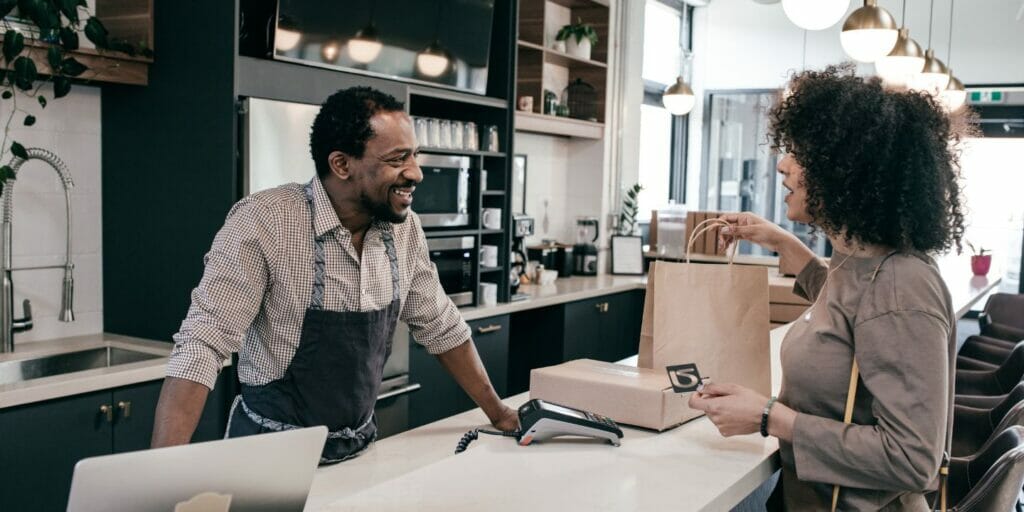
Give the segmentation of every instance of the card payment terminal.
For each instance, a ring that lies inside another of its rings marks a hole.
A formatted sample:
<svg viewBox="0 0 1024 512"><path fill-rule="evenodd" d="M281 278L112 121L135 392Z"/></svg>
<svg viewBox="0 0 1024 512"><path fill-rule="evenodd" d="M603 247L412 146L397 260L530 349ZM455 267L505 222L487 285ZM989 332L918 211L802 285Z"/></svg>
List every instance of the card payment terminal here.
<svg viewBox="0 0 1024 512"><path fill-rule="evenodd" d="M619 446L623 433L613 420L600 415L536 399L532 399L518 409L521 430L517 436L518 443L523 446L539 441L544 441L557 436L568 435L605 439L615 446Z"/></svg>

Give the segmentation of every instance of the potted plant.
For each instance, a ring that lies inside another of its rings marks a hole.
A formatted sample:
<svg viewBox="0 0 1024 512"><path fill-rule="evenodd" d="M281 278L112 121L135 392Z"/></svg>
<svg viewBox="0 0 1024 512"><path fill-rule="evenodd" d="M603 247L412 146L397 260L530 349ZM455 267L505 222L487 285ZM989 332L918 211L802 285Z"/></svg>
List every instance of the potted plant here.
<svg viewBox="0 0 1024 512"><path fill-rule="evenodd" d="M11 139L11 128L15 117L21 118L23 126L32 127L38 120L18 100L35 102L44 110L50 102L66 96L71 90L73 81L87 82L89 76L101 75L104 69L92 69L75 58L75 51L79 49L80 34L93 43L101 56L109 52L121 52L133 56L137 54L152 58L152 51L143 44L136 45L124 40L111 37L100 20L90 14L86 0L72 0L52 1L30 0L20 1L0 0L0 31L4 69L0 69L0 100L4 114L0 120L4 125L0 143L0 163L8 161L10 155L27 160L28 154L24 146ZM14 177L11 165L0 165L0 192L7 180ZM42 87L52 83L52 87Z"/></svg>
<svg viewBox="0 0 1024 512"><path fill-rule="evenodd" d="M565 25L559 30L556 36L556 41L565 41L567 46L567 53L578 58L589 60L591 56L592 47L598 42L597 32L592 25L584 23L580 17L576 23Z"/></svg>
<svg viewBox="0 0 1024 512"><path fill-rule="evenodd" d="M642 185L637 183L625 191L622 208L619 216L618 229L618 234L625 236L637 235L639 230L636 219L639 208L638 195L643 189Z"/></svg>
<svg viewBox="0 0 1024 512"><path fill-rule="evenodd" d="M990 251L981 246L976 249L974 245L968 241L966 242L973 254L971 257L971 266L973 274L977 276L985 276L989 272L991 264L991 256Z"/></svg>

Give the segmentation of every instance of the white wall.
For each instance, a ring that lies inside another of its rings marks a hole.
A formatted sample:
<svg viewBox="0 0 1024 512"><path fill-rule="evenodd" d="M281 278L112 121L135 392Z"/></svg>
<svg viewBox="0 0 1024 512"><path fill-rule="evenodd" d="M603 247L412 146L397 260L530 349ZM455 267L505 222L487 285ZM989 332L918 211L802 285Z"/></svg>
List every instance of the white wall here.
<svg viewBox="0 0 1024 512"><path fill-rule="evenodd" d="M818 68L847 60L839 42L842 20L831 28L821 31L807 32L806 56L804 52L804 32L786 18L780 3L765 5L749 0L714 0L706 7L696 9L694 19L694 42L693 89L700 100L708 89L772 89L782 87L790 74L803 68ZM1021 0L960 0L955 3L952 60L947 49L949 38L950 0L936 0L934 11L932 46L940 59L951 64L955 75L965 84L1024 83L1024 23ZM702 151L703 105L699 102L690 115L687 165L688 183L687 204L696 207L699 198ZM915 40L927 48L930 2L908 0L906 24ZM900 21L902 0L880 0L879 4ZM864 74L873 73L873 66L863 64L857 69ZM848 13L860 6L861 1L852 0Z"/></svg>
<svg viewBox="0 0 1024 512"><path fill-rule="evenodd" d="M21 122L23 114L16 114L9 136L27 148L39 147L53 151L67 164L74 182L72 198L73 236L72 242L75 285L74 308L76 320L70 324L58 321L61 298L63 271L58 269L14 272L15 316L22 317L21 303L26 298L31 300L35 325L32 330L14 335L16 343L103 332L102 291L101 170L100 89L76 85L67 97L54 100L50 87L42 89L50 102L44 110L35 101L18 96L18 106L37 116L36 126L24 127ZM63 264L65 251L65 226L63 189L55 172L42 162L33 159L22 166L14 188L13 239L13 263L15 267ZM12 102L6 99L0 105L0 119L6 121Z"/></svg>

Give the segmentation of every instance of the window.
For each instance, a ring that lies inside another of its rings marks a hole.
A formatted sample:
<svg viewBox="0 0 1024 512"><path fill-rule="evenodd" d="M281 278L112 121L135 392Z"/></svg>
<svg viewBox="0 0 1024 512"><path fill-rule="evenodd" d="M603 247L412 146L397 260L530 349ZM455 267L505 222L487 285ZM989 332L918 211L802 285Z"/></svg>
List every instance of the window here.
<svg viewBox="0 0 1024 512"><path fill-rule="evenodd" d="M689 48L691 34L689 21L692 8L678 1L670 0L647 0L645 7L643 59L642 74L644 82L644 99L640 109L639 181L645 188L639 196L639 219L644 222L649 221L651 211L664 206L672 200L683 203L685 195L686 116L672 116L663 106L661 100L662 91L675 80L681 71L681 48Z"/></svg>

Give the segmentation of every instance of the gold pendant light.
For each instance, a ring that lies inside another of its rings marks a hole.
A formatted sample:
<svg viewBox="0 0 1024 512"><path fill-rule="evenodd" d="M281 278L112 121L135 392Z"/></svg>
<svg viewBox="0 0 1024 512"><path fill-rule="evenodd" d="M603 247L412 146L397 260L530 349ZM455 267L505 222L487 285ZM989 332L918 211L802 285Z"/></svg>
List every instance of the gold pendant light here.
<svg viewBox="0 0 1024 512"><path fill-rule="evenodd" d="M925 53L925 62L922 71L912 79L911 87L915 89L928 92L936 96L948 86L950 76L948 69L944 63L935 56L932 46L932 27L934 4L934 0L932 0L931 4L929 20L929 26L928 49Z"/></svg>
<svg viewBox="0 0 1024 512"><path fill-rule="evenodd" d="M886 55L893 49L898 37L898 26L890 13L877 5L877 0L864 0L864 5L853 12L844 23L840 37L841 43L846 54L857 61L866 62L873 62Z"/></svg>
<svg viewBox="0 0 1024 512"><path fill-rule="evenodd" d="M877 60L874 64L876 72L887 85L895 87L904 87L908 85L913 77L923 69L925 58L924 53L920 47L909 35L909 30L906 26L906 0L904 0L902 10L902 25L895 45L888 55Z"/></svg>

